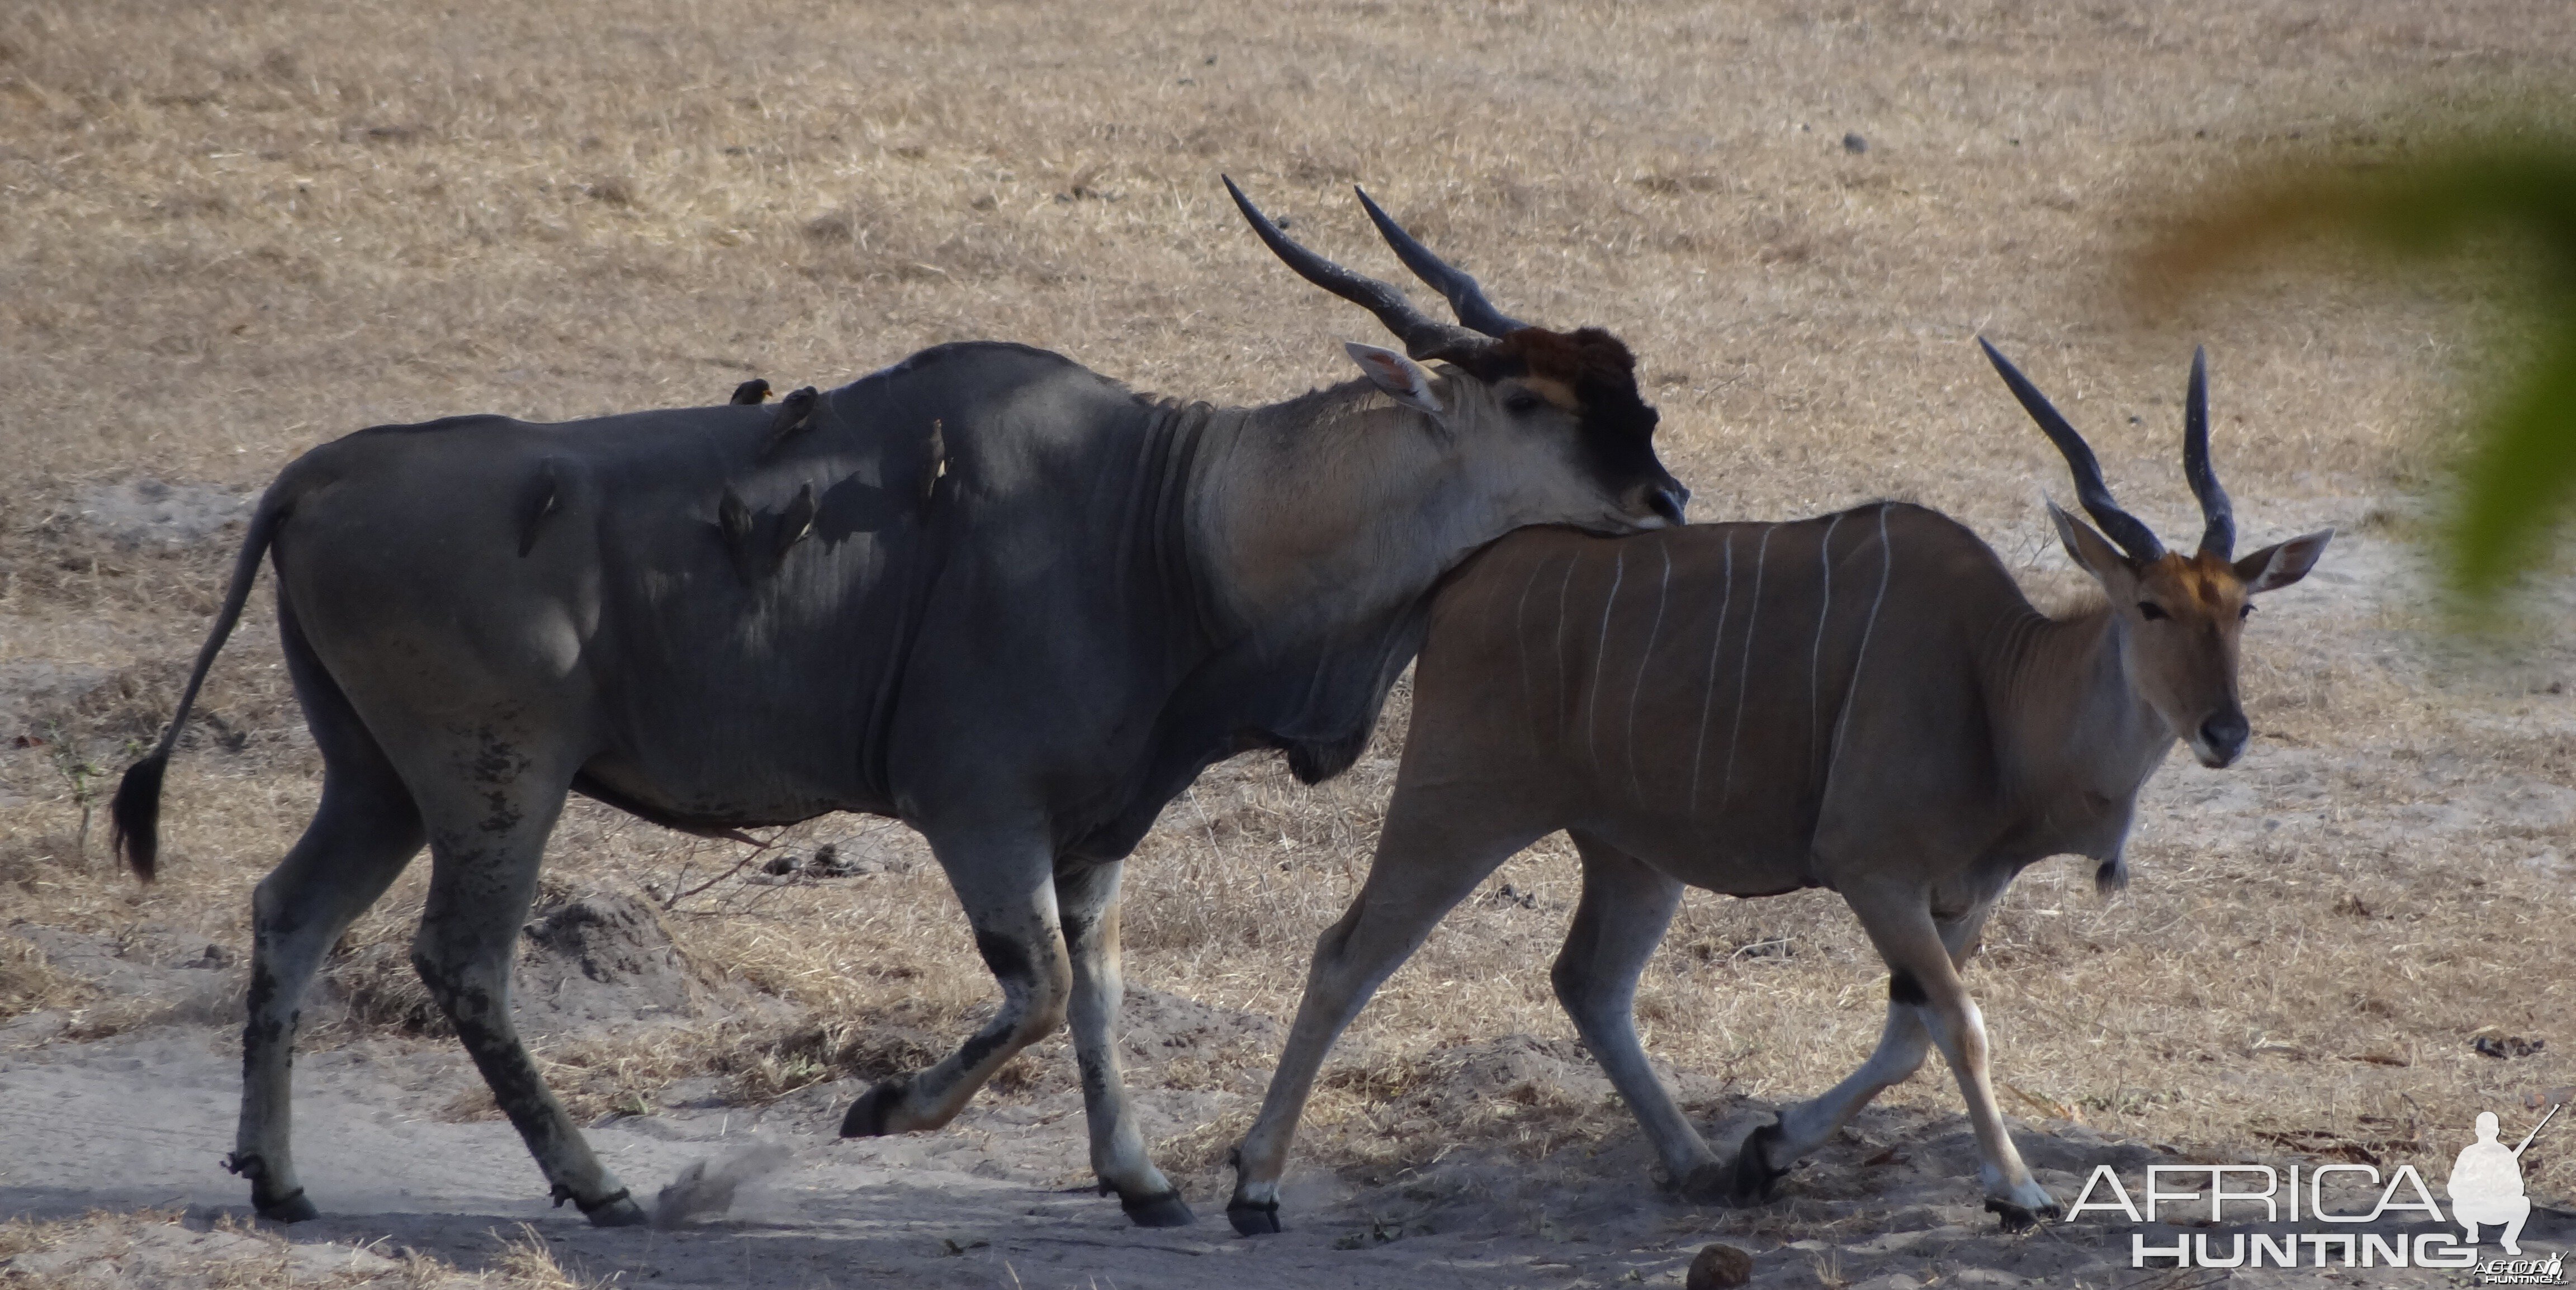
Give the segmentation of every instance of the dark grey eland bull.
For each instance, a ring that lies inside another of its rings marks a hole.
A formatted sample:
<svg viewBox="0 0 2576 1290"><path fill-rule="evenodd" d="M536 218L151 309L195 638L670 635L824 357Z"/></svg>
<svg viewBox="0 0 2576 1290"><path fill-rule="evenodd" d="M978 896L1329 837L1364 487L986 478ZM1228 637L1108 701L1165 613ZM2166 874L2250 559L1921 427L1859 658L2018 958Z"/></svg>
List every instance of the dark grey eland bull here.
<svg viewBox="0 0 2576 1290"><path fill-rule="evenodd" d="M1430 588L1478 546L1533 522L1619 533L1678 523L1687 494L1658 463L1628 350L1608 333L1524 327L1369 205L1404 261L1446 295L1465 327L1422 315L1394 288L1334 266L1288 239L1227 183L1269 247L1308 280L1374 311L1407 352L1349 346L1367 379L1249 410L1152 401L1054 354L1006 344L942 345L828 393L547 425L476 416L365 430L308 452L264 496L168 734L122 781L113 813L130 864L154 872L160 779L187 713L267 554L276 567L285 660L326 766L321 804L303 837L258 888L236 1170L267 1218L312 1217L289 1152L289 1065L299 1000L325 951L427 843L434 869L412 960L553 1188L602 1226L645 1220L543 1083L509 1015L511 953L530 904L545 840L570 790L676 828L713 833L852 810L900 818L927 836L1004 996L993 1020L935 1067L877 1085L847 1112L845 1137L931 1129L948 1122L1006 1059L1071 1019L1097 1174L1139 1224L1184 1224L1192 1214L1142 1148L1112 1040L1121 997L1117 899L1124 856L1203 767L1246 749L1278 748L1307 783L1341 772L1366 742L1389 686L1419 646Z"/></svg>
<svg viewBox="0 0 2576 1290"><path fill-rule="evenodd" d="M2238 698L2239 642L2252 597L2303 578L2332 537L2325 529L2234 558L2233 510L2209 462L2205 368L2196 356L2186 398L2184 471L2205 513L2196 553L2168 552L2147 526L2115 505L2090 448L2028 381L1989 346L1992 362L2064 456L2098 531L2051 505L2048 512L2068 552L2107 592L2106 603L2056 619L2031 606L1993 551L1957 521L1919 506L1885 502L1790 523L1693 525L1624 539L1537 528L1493 544L1443 584L1417 671L1408 742L1369 878L1346 914L1320 938L1301 1005L1260 1114L1239 1147L1231 1221L1246 1234L1278 1231L1278 1183L1303 1105L1333 1039L1456 902L1523 846L1563 828L1581 855L1582 893L1552 979L1559 1000L1650 1138L1672 1185L1692 1200L1753 1199L1937 1046L1960 1086L1977 1143L1988 1207L2014 1228L2058 1211L2006 1135L1991 1088L1985 1028L1960 976L1990 909L2022 867L2061 853L2095 858L2102 887L2117 887L2137 793L2179 739L2211 768L2233 763L2251 733ZM1750 1134L1729 1166L1715 1156L1650 1067L1633 1025L1633 992L1687 885L1749 898L1820 886L1841 893L1891 972L1879 1047L1847 1080Z"/></svg>

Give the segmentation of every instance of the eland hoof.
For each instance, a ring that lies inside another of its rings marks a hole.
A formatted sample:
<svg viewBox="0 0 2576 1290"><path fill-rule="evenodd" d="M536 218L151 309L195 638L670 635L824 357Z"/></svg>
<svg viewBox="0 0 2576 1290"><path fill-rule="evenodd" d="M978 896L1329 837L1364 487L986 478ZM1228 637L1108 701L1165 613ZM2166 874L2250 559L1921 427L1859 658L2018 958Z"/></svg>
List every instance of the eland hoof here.
<svg viewBox="0 0 2576 1290"><path fill-rule="evenodd" d="M1760 1127L1746 1138L1733 1162L1729 1190L1730 1198L1738 1204L1757 1204L1770 1200L1776 1180L1790 1172L1785 1167L1773 1168L1769 1162L1766 1147L1783 1139L1786 1135L1775 1121Z"/></svg>
<svg viewBox="0 0 2576 1290"><path fill-rule="evenodd" d="M1999 1215L2000 1229L2011 1234L2030 1230L2043 1220L2054 1222L2062 1218L2062 1209L2054 1203L2035 1209L2006 1200L1990 1197L1985 1202L1985 1210Z"/></svg>
<svg viewBox="0 0 2576 1290"><path fill-rule="evenodd" d="M1695 1204L1716 1204L1732 1199L1734 1195L1734 1170L1728 1166L1713 1162L1696 1166L1674 1189L1685 1201Z"/></svg>
<svg viewBox="0 0 2576 1290"><path fill-rule="evenodd" d="M290 1224L314 1219L320 1217L320 1212L302 1188L276 1200L264 1200L254 1195L253 1204L259 1218L280 1223Z"/></svg>
<svg viewBox="0 0 2576 1290"><path fill-rule="evenodd" d="M1155 1195L1131 1198L1121 1192L1120 1199L1121 1208L1136 1225L1144 1227L1175 1227L1191 1225L1196 1221L1195 1215L1183 1201L1176 1189Z"/></svg>
<svg viewBox="0 0 2576 1290"><path fill-rule="evenodd" d="M909 1078L883 1081L870 1089L847 1112L839 1130L839 1137L846 1138L885 1136L889 1134L888 1121L892 1109L908 1091Z"/></svg>
<svg viewBox="0 0 2576 1290"><path fill-rule="evenodd" d="M1284 1231L1278 1215L1279 1206L1276 1201L1261 1203L1238 1201L1229 1204L1226 1215L1238 1235L1249 1237L1278 1234Z"/></svg>
<svg viewBox="0 0 2576 1290"><path fill-rule="evenodd" d="M644 1226L651 1224L651 1217L624 1191L593 1208L585 1208L583 1212L592 1226L604 1228Z"/></svg>

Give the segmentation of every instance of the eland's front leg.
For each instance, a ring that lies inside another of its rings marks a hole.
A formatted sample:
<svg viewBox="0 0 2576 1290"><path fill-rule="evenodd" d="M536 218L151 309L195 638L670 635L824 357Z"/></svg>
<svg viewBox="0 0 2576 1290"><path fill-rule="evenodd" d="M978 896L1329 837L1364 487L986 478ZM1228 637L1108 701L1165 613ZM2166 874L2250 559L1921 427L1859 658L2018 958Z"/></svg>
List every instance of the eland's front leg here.
<svg viewBox="0 0 2576 1290"><path fill-rule="evenodd" d="M1882 1091L1910 1077L1920 1067L1930 1044L1919 991L1908 976L1891 975L1888 1011L1879 1042L1864 1064L1826 1094L1783 1110L1775 1123L1757 1128L1740 1147L1731 1174L1730 1187L1737 1201L1764 1199L1790 1163L1816 1148ZM1959 915L1936 921L1936 930L1953 965L1962 968L1973 951L1990 906L1980 904Z"/></svg>
<svg viewBox="0 0 2576 1290"><path fill-rule="evenodd" d="M1069 867L1056 873L1055 886L1073 977L1068 1013L1089 1127L1091 1163L1103 1188L1118 1192L1123 1210L1139 1225L1153 1227L1182 1226L1196 1219L1169 1180L1149 1159L1128 1099L1116 1038L1123 996L1118 903L1122 861Z"/></svg>
<svg viewBox="0 0 2576 1290"><path fill-rule="evenodd" d="M1073 975L1060 928L1051 850L1043 829L933 827L923 829L970 921L979 953L1003 992L1002 1004L992 1019L946 1058L931 1067L879 1083L850 1107L840 1129L842 1137L866 1137L937 1129L952 1120L1000 1067L1018 1052L1064 1025Z"/></svg>
<svg viewBox="0 0 2576 1290"><path fill-rule="evenodd" d="M2058 1201L2032 1177L2005 1128L1991 1085L1988 1037L1978 1008L1968 993L1957 967L1970 946L1951 947L1951 938L1972 941L1982 908L1944 937L1921 892L1858 885L1843 893L1891 970L1891 1005L1910 1006L1951 1068L1962 1093L1981 1156L1980 1174L1990 1211L1997 1213L2008 1230L2024 1229L2040 1218L2056 1219L2062 1213Z"/></svg>
<svg viewBox="0 0 2576 1290"><path fill-rule="evenodd" d="M1904 978L1892 978L1891 997L1880 1041L1863 1065L1825 1094L1782 1110L1775 1122L1758 1127L1740 1146L1728 1180L1730 1193L1741 1203L1767 1199L1774 1183L1787 1172L1790 1164L1819 1146L1881 1091L1911 1076L1922 1064L1929 1042L1917 1002L1903 986Z"/></svg>

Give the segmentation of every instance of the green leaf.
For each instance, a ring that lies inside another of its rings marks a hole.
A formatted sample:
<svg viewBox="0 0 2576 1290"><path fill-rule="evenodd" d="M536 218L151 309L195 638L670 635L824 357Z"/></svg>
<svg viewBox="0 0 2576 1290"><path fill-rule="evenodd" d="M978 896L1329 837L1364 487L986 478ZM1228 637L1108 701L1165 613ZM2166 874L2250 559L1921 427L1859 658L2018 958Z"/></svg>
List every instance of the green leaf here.
<svg viewBox="0 0 2576 1290"><path fill-rule="evenodd" d="M2512 392L2481 419L2463 474L2463 491L2447 537L2456 584L2473 604L2485 601L2539 557L2543 540L2576 490L2576 318L2558 320L2552 342L2541 349Z"/></svg>
<svg viewBox="0 0 2576 1290"><path fill-rule="evenodd" d="M2444 532L2445 556L2465 610L2484 609L2514 577L2545 559L2548 539L2576 493L2576 139L2493 129L2415 148L2403 159L2365 170L2320 155L2313 162L2267 165L2264 175L2221 187L2180 228L2139 260L2140 281L2153 297L2208 278L2218 266L2307 233L2332 232L2405 259L2460 253L2507 269L2498 283L2537 341L2524 368L2507 377L2507 392L2471 424L2456 510ZM2497 231L2517 235L2510 239L2478 240Z"/></svg>

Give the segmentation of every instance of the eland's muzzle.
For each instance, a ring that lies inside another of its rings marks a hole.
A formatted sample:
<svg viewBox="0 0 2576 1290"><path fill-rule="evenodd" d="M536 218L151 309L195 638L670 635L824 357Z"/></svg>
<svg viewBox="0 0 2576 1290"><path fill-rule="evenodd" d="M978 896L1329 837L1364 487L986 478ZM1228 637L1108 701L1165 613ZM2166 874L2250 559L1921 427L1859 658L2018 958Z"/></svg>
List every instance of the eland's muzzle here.
<svg viewBox="0 0 2576 1290"><path fill-rule="evenodd" d="M2195 754L2204 765L2213 768L2223 768L2231 764L2240 756L2250 737L2250 725L2242 710L2232 705L2204 720L2191 740Z"/></svg>
<svg viewBox="0 0 2576 1290"><path fill-rule="evenodd" d="M1648 498L1648 507L1670 525L1679 526L1685 523L1685 509L1691 496L1690 490L1676 482L1651 489Z"/></svg>

